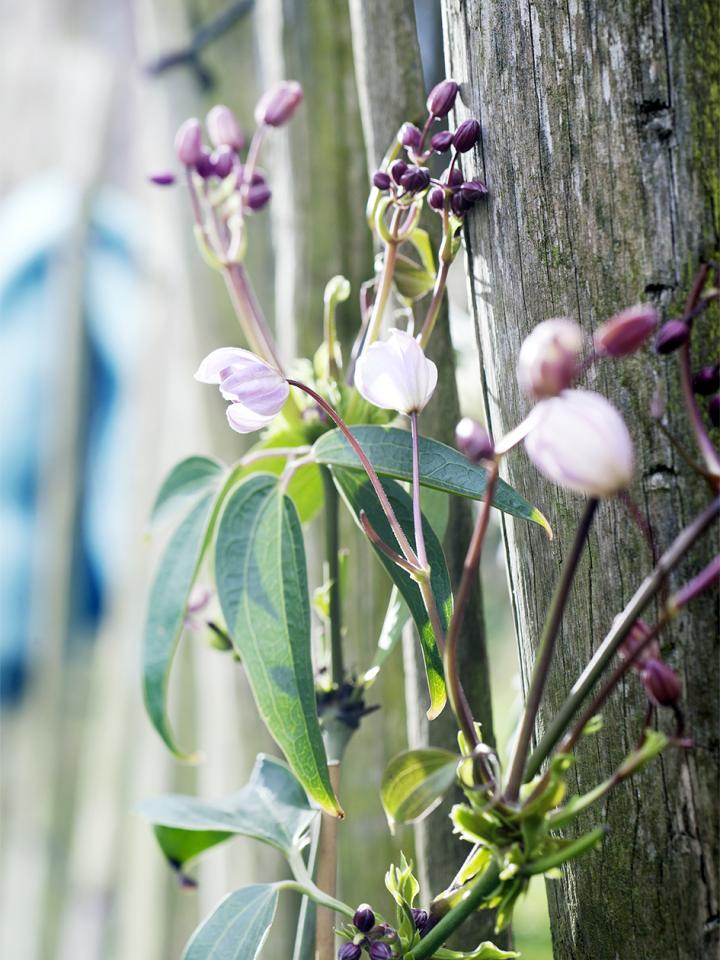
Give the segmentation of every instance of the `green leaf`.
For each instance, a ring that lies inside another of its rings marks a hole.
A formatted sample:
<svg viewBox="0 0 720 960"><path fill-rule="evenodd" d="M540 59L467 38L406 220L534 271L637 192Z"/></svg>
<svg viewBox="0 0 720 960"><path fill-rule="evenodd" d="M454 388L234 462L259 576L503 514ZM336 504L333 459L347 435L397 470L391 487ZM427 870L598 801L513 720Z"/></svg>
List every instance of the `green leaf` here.
<svg viewBox="0 0 720 960"><path fill-rule="evenodd" d="M420 462L420 483L426 486L473 499L482 499L486 490L487 472L482 466L470 463L462 454L450 447L432 439L421 437L419 442ZM376 470L381 475L404 481L412 481L412 449L410 432L395 428L369 425L352 427L352 431ZM359 459L340 431L334 430L325 434L317 440L313 448L315 458L319 463L356 470L362 469ZM537 523L551 536L552 532L548 522L541 512L530 504L505 481L499 479L492 504L505 513Z"/></svg>
<svg viewBox="0 0 720 960"><path fill-rule="evenodd" d="M605 827L598 827L573 841L565 843L562 847L544 857L539 858L525 865L522 872L526 877L547 872L570 860L575 859L597 846L602 840L606 832Z"/></svg>
<svg viewBox="0 0 720 960"><path fill-rule="evenodd" d="M435 273L431 273L408 258L402 256L398 256L393 277L394 283L400 296L411 302L422 298L433 289L435 282Z"/></svg>
<svg viewBox="0 0 720 960"><path fill-rule="evenodd" d="M187 502L189 498L216 487L225 468L219 461L201 456L191 456L175 465L164 480L156 497L151 514L151 523L154 523L166 513L169 507L176 506L178 502Z"/></svg>
<svg viewBox="0 0 720 960"><path fill-rule="evenodd" d="M415 822L430 813L441 801L444 795L456 781L456 770L460 757L448 751L434 748L427 748L402 752L394 757L386 767L381 784L381 799L386 815L391 822Z"/></svg>
<svg viewBox="0 0 720 960"><path fill-rule="evenodd" d="M253 960L257 957L267 937L277 907L278 891L271 885L262 884L245 887L232 893L223 899L213 913L208 916L195 931L184 952L181 960Z"/></svg>
<svg viewBox="0 0 720 960"><path fill-rule="evenodd" d="M323 505L323 485L319 467L315 464L310 463L297 469L291 478L287 488L287 493L295 504L302 524L305 525L315 517ZM306 439L297 431L284 430L269 435L251 448L250 454L275 448L288 448L306 445ZM246 465L241 473L243 477L261 472L279 476L283 471L288 461L286 456L262 458Z"/></svg>
<svg viewBox="0 0 720 960"><path fill-rule="evenodd" d="M441 948L433 954L433 960L510 960L521 956L519 952L502 950L490 941L484 941L473 950L469 952L460 952L446 948Z"/></svg>
<svg viewBox="0 0 720 960"><path fill-rule="evenodd" d="M437 271L435 265L434 254L432 244L428 232L421 228L416 227L411 233L408 239L415 248L420 256L423 266L428 273L435 275Z"/></svg>
<svg viewBox="0 0 720 960"><path fill-rule="evenodd" d="M283 761L261 754L257 758L249 782L237 792L218 800L208 801L191 796L169 794L146 800L139 804L136 811L154 823L158 842L173 866L181 868L206 849L235 835L248 836L274 847L287 857L295 850L302 849L309 840L308 831L318 812L309 805L304 789Z"/></svg>
<svg viewBox="0 0 720 960"><path fill-rule="evenodd" d="M280 490L276 478L261 473L242 482L229 499L221 519L216 541L216 581L220 602L230 634L245 667L261 717L311 798L330 814L342 816L342 811L332 789L317 713L310 641L310 611L302 530L293 502Z"/></svg>
<svg viewBox="0 0 720 960"><path fill-rule="evenodd" d="M418 584L413 578L377 549L373 548L406 602L418 628L424 659L431 705L428 715L431 719L439 715L445 705L446 697L442 660ZM375 530L386 544L393 546L395 542L391 527L365 474L334 468L333 475L343 498L359 524L359 515L363 510ZM423 517L423 528L427 555L431 570L431 586L436 600L441 621L446 630L452 613L452 594L449 576L441 545L427 521ZM411 496L399 485L390 479L382 483L401 526L412 543L414 539L414 528Z"/></svg>
<svg viewBox="0 0 720 960"><path fill-rule="evenodd" d="M162 556L151 590L144 636L143 663L144 698L147 711L154 726L170 750L182 759L192 759L192 754L183 754L176 746L167 714L166 699L170 668L183 627L188 598L207 545L207 533L212 513L213 497L211 493L204 496L193 508L173 534Z"/></svg>

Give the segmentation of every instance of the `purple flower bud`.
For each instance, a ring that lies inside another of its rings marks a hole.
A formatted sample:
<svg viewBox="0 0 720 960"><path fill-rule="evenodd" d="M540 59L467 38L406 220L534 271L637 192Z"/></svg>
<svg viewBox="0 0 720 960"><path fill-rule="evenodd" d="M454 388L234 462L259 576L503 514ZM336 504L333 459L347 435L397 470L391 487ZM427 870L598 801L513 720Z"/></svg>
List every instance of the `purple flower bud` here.
<svg viewBox="0 0 720 960"><path fill-rule="evenodd" d="M694 392L701 395L710 395L717 392L720 387L720 364L716 364L703 367L694 375L692 383Z"/></svg>
<svg viewBox="0 0 720 960"><path fill-rule="evenodd" d="M341 946L338 952L338 960L360 960L362 952L360 945L351 942L347 942Z"/></svg>
<svg viewBox="0 0 720 960"><path fill-rule="evenodd" d="M266 183L266 178L262 171L256 168L252 173L251 182L251 186L253 186ZM237 173L237 187L240 188L244 185L245 170L245 166L239 166Z"/></svg>
<svg viewBox="0 0 720 960"><path fill-rule="evenodd" d="M428 921L428 914L426 910L422 909L412 908L411 911L413 921L417 930L422 933Z"/></svg>
<svg viewBox="0 0 720 960"><path fill-rule="evenodd" d="M451 79L447 79L437 84L431 91L427 100L427 108L429 113L433 116L439 118L445 117L451 110L455 102L459 88L458 83Z"/></svg>
<svg viewBox="0 0 720 960"><path fill-rule="evenodd" d="M385 191L389 189L392 181L390 176L387 172L381 171L376 171L373 176L372 181L375 187L382 191Z"/></svg>
<svg viewBox="0 0 720 960"><path fill-rule="evenodd" d="M245 201L248 208L253 211L256 212L264 208L270 200L272 195L271 189L267 183L264 182L256 184L252 184L248 189Z"/></svg>
<svg viewBox="0 0 720 960"><path fill-rule="evenodd" d="M624 357L631 354L641 347L657 327L659 320L657 311L650 304L639 304L622 311L600 326L593 336L596 351L600 354L616 358Z"/></svg>
<svg viewBox="0 0 720 960"><path fill-rule="evenodd" d="M235 152L231 147L226 146L219 148L212 153L210 158L213 168L213 174L222 179L228 176L232 171L234 164Z"/></svg>
<svg viewBox="0 0 720 960"><path fill-rule="evenodd" d="M389 944L379 941L377 941L369 945L368 955L369 953L370 960L391 960L392 956L392 950Z"/></svg>
<svg viewBox="0 0 720 960"><path fill-rule="evenodd" d="M204 180L215 175L215 164L212 158L212 154L207 148L203 147L199 156L194 165L196 171Z"/></svg>
<svg viewBox="0 0 720 960"><path fill-rule="evenodd" d="M278 127L289 121L303 100L303 89L297 81L282 81L269 89L259 100L255 109L255 122L260 126L264 125Z"/></svg>
<svg viewBox="0 0 720 960"><path fill-rule="evenodd" d="M657 353L664 354L668 354L673 352L685 343L689 336L689 328L682 320L670 320L662 326L657 336L655 345Z"/></svg>
<svg viewBox="0 0 720 960"><path fill-rule="evenodd" d="M416 192L425 189L430 183L430 172L425 168L413 165L410 165L400 179L400 185L410 192Z"/></svg>
<svg viewBox="0 0 720 960"><path fill-rule="evenodd" d="M641 678L646 691L650 699L657 704L663 706L673 706L679 699L682 692L682 687L679 677L669 666L659 659L652 658L645 663L642 671Z"/></svg>
<svg viewBox="0 0 720 960"><path fill-rule="evenodd" d="M397 939L397 932L388 922L383 922L373 927L368 933L369 940L392 939Z"/></svg>
<svg viewBox="0 0 720 960"><path fill-rule="evenodd" d="M709 400L708 411L709 418L713 426L716 427L720 426L720 395L715 395Z"/></svg>
<svg viewBox="0 0 720 960"><path fill-rule="evenodd" d="M245 143L245 138L232 110L226 106L218 104L209 111L206 120L206 126L210 142L216 147L227 146L236 151L242 150Z"/></svg>
<svg viewBox="0 0 720 960"><path fill-rule="evenodd" d="M398 159L391 164L389 171L396 183L400 183L402 177L408 169L408 165L402 160Z"/></svg>
<svg viewBox="0 0 720 960"><path fill-rule="evenodd" d="M439 211L443 210L445 202L445 191L440 187L435 187L430 192L428 196L428 202L432 209Z"/></svg>
<svg viewBox="0 0 720 960"><path fill-rule="evenodd" d="M453 139L453 144L458 153L463 153L468 152L476 145L480 138L481 129L479 122L475 119L468 119L459 125L454 134Z"/></svg>
<svg viewBox="0 0 720 960"><path fill-rule="evenodd" d="M650 634L652 630L645 621L637 619L619 647L618 653L622 659L629 659ZM644 665L651 659L660 657L659 645L656 640L649 643L633 662L632 669L642 673Z"/></svg>
<svg viewBox="0 0 720 960"><path fill-rule="evenodd" d="M175 174L169 171L162 171L164 172L159 172L148 175L148 180L155 185L166 186L172 185L176 182L176 178Z"/></svg>
<svg viewBox="0 0 720 960"><path fill-rule="evenodd" d="M474 203L485 198L488 194L488 190L485 184L478 180L472 180L463 183L460 188L463 198L469 202Z"/></svg>
<svg viewBox="0 0 720 960"><path fill-rule="evenodd" d="M375 916L369 904L363 903L358 906L353 917L353 923L355 927L363 933L367 933L375 924Z"/></svg>
<svg viewBox="0 0 720 960"><path fill-rule="evenodd" d="M418 127L411 123L404 123L399 132L399 140L402 145L413 150L419 148L422 138L422 134Z"/></svg>
<svg viewBox="0 0 720 960"><path fill-rule="evenodd" d="M455 439L457 448L472 462L478 463L482 460L494 458L494 445L488 433L479 423L468 417L463 417L456 427Z"/></svg>
<svg viewBox="0 0 720 960"><path fill-rule="evenodd" d="M202 153L202 132L199 120L191 118L183 122L176 133L175 140L175 149L178 160L185 166L195 166Z"/></svg>
<svg viewBox="0 0 720 960"><path fill-rule="evenodd" d="M458 191L451 196L451 209L457 216L462 217L471 208L472 204Z"/></svg>
<svg viewBox="0 0 720 960"><path fill-rule="evenodd" d="M446 130L434 134L431 138L431 146L433 150L439 153L444 153L448 151L452 145L453 141L453 132Z"/></svg>
<svg viewBox="0 0 720 960"><path fill-rule="evenodd" d="M571 385L579 370L579 360L583 345L582 329L576 323L568 318L555 318L539 323L523 342L518 359L518 379L522 389L536 399L554 396Z"/></svg>
<svg viewBox="0 0 720 960"><path fill-rule="evenodd" d="M451 188L457 188L461 186L464 181L464 179L461 171L454 166L451 170L445 170L441 178L442 182L447 184Z"/></svg>

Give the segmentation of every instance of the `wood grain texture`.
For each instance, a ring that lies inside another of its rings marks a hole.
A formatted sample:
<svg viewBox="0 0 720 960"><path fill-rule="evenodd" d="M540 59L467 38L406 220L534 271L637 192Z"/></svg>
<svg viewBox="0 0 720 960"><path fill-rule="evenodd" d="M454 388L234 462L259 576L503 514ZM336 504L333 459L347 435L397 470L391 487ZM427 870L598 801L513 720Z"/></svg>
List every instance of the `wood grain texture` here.
<svg viewBox="0 0 720 960"><path fill-rule="evenodd" d="M353 40L369 168L375 170L404 120L425 120L425 97L413 4L410 0L350 0ZM424 899L439 892L450 881L468 851L467 845L450 835L448 819L450 800L415 828L419 876ZM406 678L405 685L409 740L412 747L431 745L457 749L457 727L448 707L431 725L426 718L427 697L426 684L416 638L411 635L404 649ZM431 341L430 354L438 366L438 390L421 418L421 432L452 444L459 415L454 353L445 309ZM466 614L460 645L460 666L466 690L477 719L482 722L486 740L493 743L493 734L480 585ZM457 586L472 528L472 514L467 502L451 497L449 524L444 547L452 582ZM470 944L489 934L488 917L479 914L462 930L461 942ZM438 224L429 222L423 226L432 230Z"/></svg>
<svg viewBox="0 0 720 960"><path fill-rule="evenodd" d="M463 84L459 120L471 113L481 118L482 144L465 162L465 173L488 180L490 203L468 219L470 293L483 360L482 372L490 425L497 436L527 411L529 402L519 393L513 370L521 340L538 321L551 316L572 315L589 331L617 309L648 298L675 316L700 260L718 254L719 34L711 3L661 0L503 3L444 0L447 68ZM697 746L686 758L672 751L613 794L600 812L611 828L603 849L565 870L561 881L548 884L556 958L603 960L630 957L646 960L698 960L718 956L720 929L718 905L718 647L720 611L717 594L698 601L662 639L663 651L684 680L686 721ZM708 497L649 419L648 406L657 385L667 392L670 422L680 434L688 432L679 402L676 363L645 352L621 364L605 364L587 374L587 384L609 396L626 416L636 441L638 466L632 490L653 531L650 550L619 502L603 504L571 597L539 727L561 700L654 559ZM507 465L507 478L547 514L557 533L553 546L527 526L504 519L517 631L525 682L551 587L583 505L580 500L542 481L519 453ZM605 710L606 731L580 746L574 786L583 791L613 769L638 737L645 707L637 683L631 677ZM717 537L709 536L671 580L677 586L717 550ZM697 360L717 353L718 316L702 322Z"/></svg>

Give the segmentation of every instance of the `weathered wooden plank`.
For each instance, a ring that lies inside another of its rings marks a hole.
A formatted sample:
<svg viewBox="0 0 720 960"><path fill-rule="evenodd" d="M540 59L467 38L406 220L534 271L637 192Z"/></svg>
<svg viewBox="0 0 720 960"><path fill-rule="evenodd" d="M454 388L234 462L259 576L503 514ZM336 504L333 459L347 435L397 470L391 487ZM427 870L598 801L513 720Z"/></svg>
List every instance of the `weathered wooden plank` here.
<svg viewBox="0 0 720 960"><path fill-rule="evenodd" d="M544 0L516 5L474 0L445 0L447 70L463 83L460 119L471 113L481 118L484 136L464 170L488 180L489 206L472 214L468 226L470 292L481 349L489 422L497 436L529 409L512 374L521 340L540 319L565 313L577 318L587 331L619 308L650 298L669 310L678 308L700 259L717 254L718 84L718 22L710 4L654 0L555 4ZM563 880L548 886L557 958L698 958L718 955L718 897L718 599L707 596L663 640L664 651L683 677L688 726L698 746L687 758L672 752L612 795L604 810L611 833L602 850L565 870ZM637 445L638 469L633 491L652 527L651 552L619 503L603 504L571 598L540 727L557 706L646 568L707 496L651 422L647 411L656 384L666 388L672 428L685 433L674 363L645 353L621 365L605 364L588 374L588 382L611 398L627 416ZM580 500L541 481L520 454L508 463L507 478L546 512L558 536L552 546L527 527L504 520L523 672L526 679L550 589L581 507ZM639 734L644 708L638 684L630 682L607 708L605 733L580 749L575 784L583 791L614 767ZM673 583L706 562L717 545L711 541L696 550ZM696 356L717 352L717 321Z"/></svg>

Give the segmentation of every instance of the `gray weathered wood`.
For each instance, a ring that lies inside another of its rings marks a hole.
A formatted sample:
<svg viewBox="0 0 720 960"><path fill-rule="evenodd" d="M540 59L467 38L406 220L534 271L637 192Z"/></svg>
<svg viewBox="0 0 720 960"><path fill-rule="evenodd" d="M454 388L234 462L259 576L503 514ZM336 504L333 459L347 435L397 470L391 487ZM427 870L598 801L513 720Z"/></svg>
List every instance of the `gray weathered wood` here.
<svg viewBox="0 0 720 960"><path fill-rule="evenodd" d="M679 309L699 260L718 253L718 180L718 18L712 4L654 0L557 4L541 0L524 4L445 0L447 71L462 82L461 120L470 112L482 119L481 147L466 159L465 172L486 178L490 189L488 209L472 214L468 226L470 290L481 349L490 426L497 435L528 411L528 401L520 395L513 372L521 339L541 319L562 314L576 317L587 331L619 308L650 298L671 313ZM695 960L718 956L720 928L718 905L718 596L701 599L662 639L663 650L683 678L688 729L698 746L686 757L673 750L611 796L597 817L608 821L611 832L602 849L570 867L549 891L556 958ZM540 727L556 707L649 565L708 496L650 421L647 408L656 384L666 389L672 429L686 435L675 362L644 353L622 364L607 363L588 373L587 382L610 397L626 415L637 445L637 477L632 490L652 528L652 554L619 502L603 504L569 604ZM508 463L507 477L546 512L557 533L554 545L545 542L539 530L504 521L517 628L525 680L549 593L583 503L538 478L520 453ZM639 735L645 704L633 677L607 707L605 732L579 747L575 786L583 791L612 770ZM718 542L709 538L671 580L676 584L710 558ZM695 356L712 356L717 347L704 320L705 340Z"/></svg>
<svg viewBox="0 0 720 960"><path fill-rule="evenodd" d="M404 0L350 0L356 65L370 171L376 169L403 121L425 119L425 97L413 4ZM449 801L416 828L418 864L424 898L428 899L448 884L467 852L467 845L451 836L447 817ZM494 742L481 601L479 586L465 619L460 644L461 671L470 702L489 742ZM453 349L445 310L434 334L430 353L438 365L440 385L421 421L421 431L452 444L459 413ZM412 746L433 744L455 749L457 730L449 708L430 725L425 715L427 700L424 673L418 662L418 646L413 637L405 646L406 694L409 739ZM453 499L447 537L444 546L453 583L458 582L471 530L472 518L468 504ZM463 943L488 933L487 917L479 915L462 934ZM431 221L426 226L431 229L437 225Z"/></svg>

